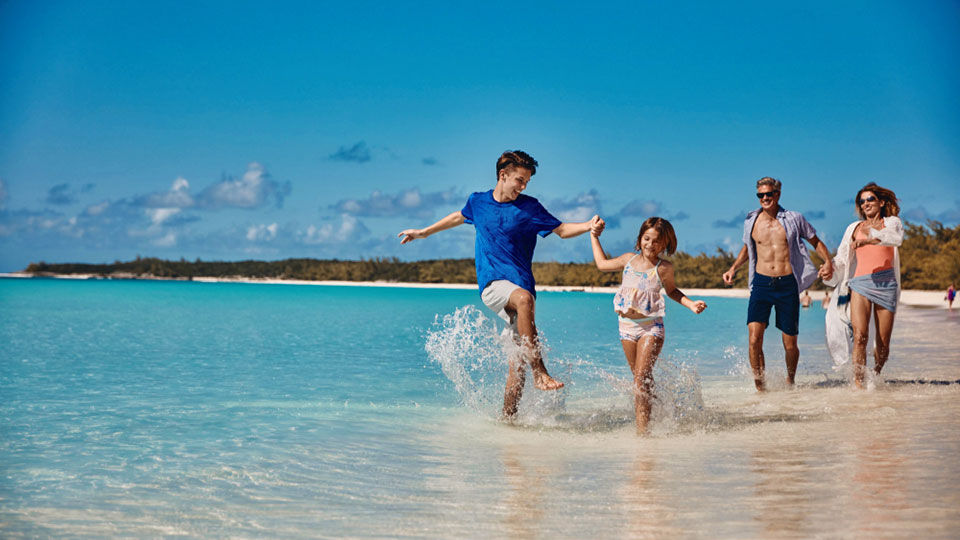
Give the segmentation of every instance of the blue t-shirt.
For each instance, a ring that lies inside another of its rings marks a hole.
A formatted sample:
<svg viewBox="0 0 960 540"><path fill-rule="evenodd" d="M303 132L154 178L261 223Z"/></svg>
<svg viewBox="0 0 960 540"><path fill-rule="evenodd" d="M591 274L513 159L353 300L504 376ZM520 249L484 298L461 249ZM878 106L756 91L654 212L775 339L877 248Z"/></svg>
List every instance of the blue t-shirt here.
<svg viewBox="0 0 960 540"><path fill-rule="evenodd" d="M497 280L508 280L535 295L535 283L532 271L532 258L538 235L545 237L562 222L548 212L535 198L521 194L514 201L499 203L493 197L493 190L485 192L475 192L470 196L461 212L467 223L474 225L476 230L475 261L478 285L481 292L491 282Z"/></svg>

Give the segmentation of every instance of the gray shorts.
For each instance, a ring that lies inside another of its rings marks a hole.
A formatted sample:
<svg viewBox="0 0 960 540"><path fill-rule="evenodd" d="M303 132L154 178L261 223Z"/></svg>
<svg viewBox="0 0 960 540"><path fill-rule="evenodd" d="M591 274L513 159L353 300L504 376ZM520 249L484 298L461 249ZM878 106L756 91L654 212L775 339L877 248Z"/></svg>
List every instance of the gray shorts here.
<svg viewBox="0 0 960 540"><path fill-rule="evenodd" d="M481 299L485 305L511 326L516 326L516 315L511 315L506 312L505 308L513 291L521 287L507 280L495 280L488 284L481 293Z"/></svg>

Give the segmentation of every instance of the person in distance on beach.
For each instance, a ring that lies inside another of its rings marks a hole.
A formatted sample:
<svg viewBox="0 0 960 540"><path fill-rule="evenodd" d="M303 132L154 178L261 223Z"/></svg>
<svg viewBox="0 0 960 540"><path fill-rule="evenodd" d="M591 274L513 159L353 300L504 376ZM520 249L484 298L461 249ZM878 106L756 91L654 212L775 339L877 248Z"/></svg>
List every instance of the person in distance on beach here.
<svg viewBox="0 0 960 540"><path fill-rule="evenodd" d="M669 297L697 314L701 313L707 306L705 302L688 298L675 286L673 263L660 257L664 252L671 254L675 252L677 245L676 235L670 221L657 217L651 217L644 221L640 228L634 252L629 252L612 259L606 257L599 239L605 223L591 230L591 243L595 264L600 271L609 272L622 271L622 284L614 298L614 307L619 319L619 335L623 350L634 377L636 427L638 433L645 433L649 421L654 382L653 377L653 368L663 344L665 335L663 320L665 313L665 302L661 294L662 287Z"/></svg>
<svg viewBox="0 0 960 540"><path fill-rule="evenodd" d="M948 302L948 310L952 312L952 305L956 296L956 290L955 286L952 282L946 292L945 300Z"/></svg>
<svg viewBox="0 0 960 540"><path fill-rule="evenodd" d="M797 339L799 331L799 291L809 288L818 276L827 279L834 273L829 250L817 236L815 230L801 213L786 210L780 206L781 182L771 177L762 177L756 184L760 208L749 212L744 223L743 246L731 267L721 276L727 285L732 285L737 269L749 260L749 275L748 284L750 291L748 310L749 357L757 390L765 391L765 361L763 351L763 336L768 325L771 308L776 308L775 326L782 331L788 385L793 385L799 358ZM817 271L801 239L806 239L825 262Z"/></svg>
<svg viewBox="0 0 960 540"><path fill-rule="evenodd" d="M538 165L537 161L522 150L504 152L496 162L496 185L492 190L470 194L463 209L452 213L426 228L402 230L398 235L404 244L465 223L475 225L475 262L477 279L483 303L509 324L524 351L523 358L530 365L536 388L547 391L562 388L564 384L549 375L542 357L535 320L535 283L532 271L532 259L538 236L544 237L552 232L563 238L575 237L598 226L600 219L596 215L589 221L564 223L549 213L537 199L523 194ZM504 418L511 419L516 415L525 379L525 366L511 358L506 383L503 410Z"/></svg>
<svg viewBox="0 0 960 540"><path fill-rule="evenodd" d="M836 363L844 363L847 359L849 336L847 329L852 327L854 386L863 389L866 361L866 349L869 338L869 323L872 311L876 331L874 372L879 375L889 356L890 341L900 290L900 270L898 248L903 239L903 226L899 217L899 205L894 192L871 182L859 190L854 200L859 219L848 225L834 261L836 276L824 283L836 287L833 300L828 308L827 327L828 345Z"/></svg>

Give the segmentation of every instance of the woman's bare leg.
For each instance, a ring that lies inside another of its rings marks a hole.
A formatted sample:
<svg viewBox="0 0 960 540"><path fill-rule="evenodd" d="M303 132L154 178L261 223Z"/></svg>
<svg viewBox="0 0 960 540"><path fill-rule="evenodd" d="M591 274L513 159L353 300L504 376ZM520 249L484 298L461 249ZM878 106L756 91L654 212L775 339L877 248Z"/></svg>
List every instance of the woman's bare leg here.
<svg viewBox="0 0 960 540"><path fill-rule="evenodd" d="M895 315L895 313L879 306L874 305L874 319L876 331L875 344L875 372L878 376L889 357L890 343Z"/></svg>
<svg viewBox="0 0 960 540"><path fill-rule="evenodd" d="M862 388L865 374L866 356L866 348L868 341L869 321L872 304L868 299L854 291L851 291L850 308L851 323L853 328L853 353L852 357L854 377L854 383L857 389Z"/></svg>

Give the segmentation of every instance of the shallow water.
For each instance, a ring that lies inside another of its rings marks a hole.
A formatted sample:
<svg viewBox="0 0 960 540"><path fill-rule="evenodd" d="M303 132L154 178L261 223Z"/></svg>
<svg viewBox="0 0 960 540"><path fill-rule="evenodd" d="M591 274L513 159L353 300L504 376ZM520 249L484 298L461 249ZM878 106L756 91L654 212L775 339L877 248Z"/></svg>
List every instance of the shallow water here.
<svg viewBox="0 0 960 540"><path fill-rule="evenodd" d="M714 298L700 317L669 305L666 344L655 374L659 396L649 437L634 435L628 372L618 342L608 294L540 293L537 318L548 348L547 365L569 387L558 394L527 389L516 426L495 421L502 397L504 349L497 324L481 309L475 291L111 281L4 280L0 280L0 517L1 536L376 537L725 537L729 538L956 537L960 527L960 359L955 346L960 317L941 310L901 309L895 325L892 356L882 379L866 391L851 391L845 370L835 371L823 345L823 312L816 307L802 311L799 385L793 390L782 389L783 363L777 336L769 331L766 351L773 391L761 396L753 392L745 355L745 300Z"/></svg>

